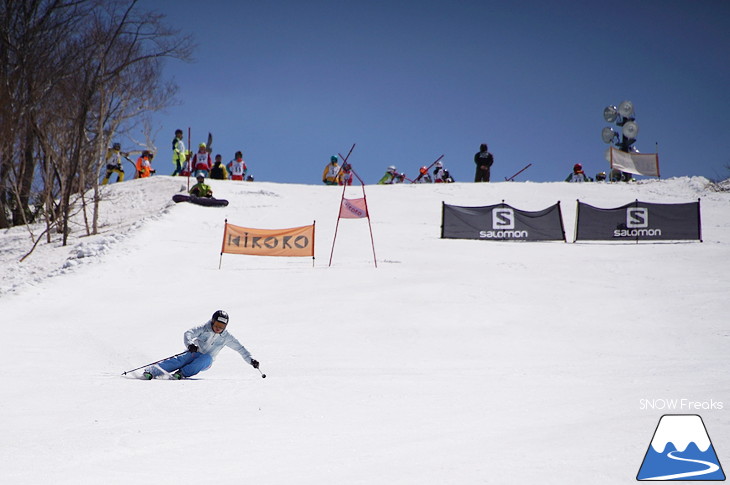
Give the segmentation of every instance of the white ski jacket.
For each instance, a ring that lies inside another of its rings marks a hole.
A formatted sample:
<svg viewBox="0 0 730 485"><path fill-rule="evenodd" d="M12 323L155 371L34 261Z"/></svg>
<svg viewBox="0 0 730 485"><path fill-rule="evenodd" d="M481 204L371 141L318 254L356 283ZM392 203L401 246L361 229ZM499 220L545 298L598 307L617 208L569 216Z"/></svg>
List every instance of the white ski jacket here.
<svg viewBox="0 0 730 485"><path fill-rule="evenodd" d="M191 344L195 344L198 348L198 352L210 355L214 359L223 347L227 346L239 353L248 364L251 364L251 354L237 339L226 330L219 334L215 333L212 328L212 323L210 320L204 324L186 331L184 335L184 343L186 347Z"/></svg>

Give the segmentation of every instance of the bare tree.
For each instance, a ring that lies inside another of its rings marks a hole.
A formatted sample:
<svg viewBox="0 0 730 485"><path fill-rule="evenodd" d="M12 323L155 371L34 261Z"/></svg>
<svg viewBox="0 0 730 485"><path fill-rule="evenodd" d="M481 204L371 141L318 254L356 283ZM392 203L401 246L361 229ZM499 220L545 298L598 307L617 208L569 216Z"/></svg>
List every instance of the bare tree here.
<svg viewBox="0 0 730 485"><path fill-rule="evenodd" d="M189 60L193 46L191 39L165 27L162 15L142 10L138 0L0 0L0 131L0 227L26 223L38 213L45 215L47 230L54 224L63 235L63 244L67 243L70 219L80 195L84 214L89 222L84 194L93 189L91 223L87 222L86 233L97 232L99 190L98 183L107 148L114 136L126 131L147 113L163 108L171 103L177 87L162 80L162 61L167 58ZM34 203L37 210L33 212L29 209Z"/></svg>

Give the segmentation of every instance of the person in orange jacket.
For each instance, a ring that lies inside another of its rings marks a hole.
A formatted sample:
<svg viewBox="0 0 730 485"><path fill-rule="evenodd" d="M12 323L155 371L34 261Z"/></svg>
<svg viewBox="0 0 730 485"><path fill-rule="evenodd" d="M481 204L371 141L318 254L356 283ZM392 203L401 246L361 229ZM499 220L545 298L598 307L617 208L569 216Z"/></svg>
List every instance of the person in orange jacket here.
<svg viewBox="0 0 730 485"><path fill-rule="evenodd" d="M151 166L151 162L154 156L150 151L144 150L141 155L136 162L137 178L145 178L150 177L151 174L155 173L155 171Z"/></svg>

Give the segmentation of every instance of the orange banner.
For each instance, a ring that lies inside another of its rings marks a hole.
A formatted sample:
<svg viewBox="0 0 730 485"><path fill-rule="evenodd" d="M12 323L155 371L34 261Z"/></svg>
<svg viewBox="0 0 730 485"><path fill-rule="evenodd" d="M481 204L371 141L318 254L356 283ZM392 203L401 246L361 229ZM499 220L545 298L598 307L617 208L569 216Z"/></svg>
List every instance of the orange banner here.
<svg viewBox="0 0 730 485"><path fill-rule="evenodd" d="M314 224L295 228L274 230L245 228L226 223L225 226L222 253L240 254L266 256L299 257L314 256Z"/></svg>

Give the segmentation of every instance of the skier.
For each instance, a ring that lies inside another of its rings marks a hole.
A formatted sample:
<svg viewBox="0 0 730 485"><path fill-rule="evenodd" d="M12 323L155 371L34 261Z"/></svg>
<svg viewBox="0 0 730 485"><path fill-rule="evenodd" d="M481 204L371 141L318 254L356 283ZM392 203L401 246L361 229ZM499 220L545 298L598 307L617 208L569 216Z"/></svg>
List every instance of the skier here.
<svg viewBox="0 0 730 485"><path fill-rule="evenodd" d="M226 180L228 177L228 173L225 165L222 165L222 157L219 153L215 157L215 161L210 173L210 178L220 180Z"/></svg>
<svg viewBox="0 0 730 485"><path fill-rule="evenodd" d="M245 178L247 170L247 166L245 162L242 157L242 151L237 151L234 156L234 159L230 161L227 165L228 171L230 172L231 180L243 181Z"/></svg>
<svg viewBox="0 0 730 485"><path fill-rule="evenodd" d="M488 150L487 144L480 144L480 151L474 155L474 160L476 167L475 182L490 182L490 171L494 161L493 156Z"/></svg>
<svg viewBox="0 0 730 485"><path fill-rule="evenodd" d="M198 152L193 156L192 165L192 169L196 174L201 174L205 177L207 177L212 167L210 155L207 151L205 143L200 143Z"/></svg>
<svg viewBox="0 0 730 485"><path fill-rule="evenodd" d="M443 183L445 182L444 177L445 169L443 168L443 164L441 161L437 161L434 165L435 165L433 171L433 179L435 183Z"/></svg>
<svg viewBox="0 0 730 485"><path fill-rule="evenodd" d="M151 168L151 162L154 157L152 153L147 150L144 150L141 155L136 162L137 178L146 178L150 176L155 173L155 170Z"/></svg>
<svg viewBox="0 0 730 485"><path fill-rule="evenodd" d="M576 163L573 168L573 170L564 181L569 182L588 182L592 180L586 176L584 172L580 163Z"/></svg>
<svg viewBox="0 0 730 485"><path fill-rule="evenodd" d="M323 183L327 185L338 185L340 176L341 176L340 170L340 166L338 164L338 157L333 155L330 159L330 163L326 166L323 172L322 179Z"/></svg>
<svg viewBox="0 0 730 485"><path fill-rule="evenodd" d="M226 329L229 319L228 315L225 311L219 310L212 315L211 319L202 325L190 329L184 333L184 341L187 351L179 355L172 357L146 369L143 374L143 379L150 380L163 374L163 372L172 373L172 378L177 380L193 376L210 368L215 358L222 348L226 346L238 352L246 362L255 368L259 369L259 362L251 357L250 352L231 334Z"/></svg>
<svg viewBox="0 0 730 485"><path fill-rule="evenodd" d="M392 165L387 168L386 172L382 178L376 184L392 184L399 183L398 179L402 174L397 173L397 168ZM404 175L400 180L402 183Z"/></svg>
<svg viewBox="0 0 730 485"><path fill-rule="evenodd" d="M183 133L181 129L177 129L175 132L175 136L172 141L172 147L173 153L172 160L175 165L175 169L172 174L172 176L181 175L182 170L187 158L185 150L185 146L183 140Z"/></svg>
<svg viewBox="0 0 730 485"><path fill-rule="evenodd" d="M189 195L197 197L205 197L212 198L213 194L212 190L210 186L204 183L205 179L203 175L199 173L196 177L197 182L189 191Z"/></svg>
<svg viewBox="0 0 730 485"><path fill-rule="evenodd" d="M424 166L422 166L419 170L419 174L415 180L413 181L416 183L432 183L433 181L429 173L428 172L428 167Z"/></svg>
<svg viewBox="0 0 730 485"><path fill-rule="evenodd" d="M345 162L342 167L339 180L339 185L346 186L344 185L350 186L352 185L353 179L352 167L349 163Z"/></svg>
<svg viewBox="0 0 730 485"><path fill-rule="evenodd" d="M108 182L110 177L115 173L117 174L117 182L123 182L125 173L122 167L122 156L126 156L127 154L121 152L121 145L118 143L114 143L112 147L108 149L105 160L106 162L106 171L104 179L102 181L102 185L106 185Z"/></svg>

